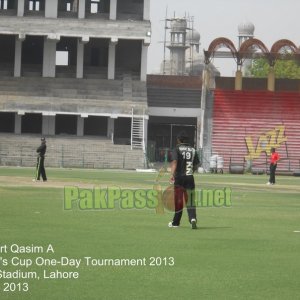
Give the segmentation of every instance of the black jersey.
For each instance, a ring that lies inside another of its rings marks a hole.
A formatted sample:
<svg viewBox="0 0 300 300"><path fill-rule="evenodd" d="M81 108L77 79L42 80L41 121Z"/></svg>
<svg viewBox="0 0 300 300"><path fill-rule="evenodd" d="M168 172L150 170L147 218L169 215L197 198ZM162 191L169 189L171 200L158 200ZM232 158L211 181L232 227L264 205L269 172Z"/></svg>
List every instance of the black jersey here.
<svg viewBox="0 0 300 300"><path fill-rule="evenodd" d="M45 155L47 146L45 145L47 144L43 143L37 148L37 154L38 152L40 156L43 157Z"/></svg>
<svg viewBox="0 0 300 300"><path fill-rule="evenodd" d="M199 164L199 160L198 155L196 151L193 147L188 144L181 143L176 146L172 153L172 160L176 160L177 162L177 166L176 170L175 177L185 176L189 176L193 175L194 171L194 168Z"/></svg>

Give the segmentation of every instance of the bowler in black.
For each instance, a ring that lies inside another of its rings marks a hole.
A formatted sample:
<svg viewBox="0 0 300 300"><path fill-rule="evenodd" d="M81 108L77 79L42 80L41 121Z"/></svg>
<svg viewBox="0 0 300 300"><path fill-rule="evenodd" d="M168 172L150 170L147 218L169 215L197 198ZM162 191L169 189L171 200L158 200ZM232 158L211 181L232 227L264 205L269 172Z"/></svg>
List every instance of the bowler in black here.
<svg viewBox="0 0 300 300"><path fill-rule="evenodd" d="M44 182L47 181L46 171L45 170L44 163L47 146L46 145L46 140L43 136L41 139L41 145L37 148L36 152L38 153L36 169L36 176L34 181L39 181L41 176Z"/></svg>

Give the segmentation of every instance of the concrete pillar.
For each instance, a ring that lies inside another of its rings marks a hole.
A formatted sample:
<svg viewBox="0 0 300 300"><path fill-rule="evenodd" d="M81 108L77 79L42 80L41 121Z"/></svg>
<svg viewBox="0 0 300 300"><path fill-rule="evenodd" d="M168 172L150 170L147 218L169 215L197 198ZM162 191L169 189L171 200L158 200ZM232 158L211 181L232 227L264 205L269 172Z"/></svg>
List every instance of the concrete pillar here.
<svg viewBox="0 0 300 300"><path fill-rule="evenodd" d="M146 81L147 75L147 58L148 48L149 44L144 42L142 46L141 61L140 79L142 81Z"/></svg>
<svg viewBox="0 0 300 300"><path fill-rule="evenodd" d="M51 115L43 115L42 120L42 135L47 136L51 135L55 135L55 116Z"/></svg>
<svg viewBox="0 0 300 300"><path fill-rule="evenodd" d="M197 120L197 124L199 129L199 148L203 149L204 145L204 137L205 127L204 129L205 121L206 106L207 98L207 93L209 89L210 75L210 73L208 69L206 63L205 66L202 72L202 86L201 97L201 101L200 108L201 106L200 115L200 120Z"/></svg>
<svg viewBox="0 0 300 300"><path fill-rule="evenodd" d="M117 16L117 0L110 0L110 10L109 19L112 20L116 20Z"/></svg>
<svg viewBox="0 0 300 300"><path fill-rule="evenodd" d="M56 65L56 43L58 42L59 38L55 35L48 35L48 36L44 38L43 60L43 77L55 77Z"/></svg>
<svg viewBox="0 0 300 300"><path fill-rule="evenodd" d="M202 146L203 144L203 139L201 142L201 129L202 131L201 117L197 117L197 130L196 145L197 149L202 148L201 146L200 146L202 142Z"/></svg>
<svg viewBox="0 0 300 300"><path fill-rule="evenodd" d="M79 0L78 11L78 18L80 19L84 19L85 17L85 0Z"/></svg>
<svg viewBox="0 0 300 300"><path fill-rule="evenodd" d="M235 83L235 90L240 90L238 91L242 90L242 72L241 70L237 70L236 72Z"/></svg>
<svg viewBox="0 0 300 300"><path fill-rule="evenodd" d="M25 16L24 15L24 0L18 0L17 15L19 17Z"/></svg>
<svg viewBox="0 0 300 300"><path fill-rule="evenodd" d="M21 34L17 36L15 40L15 50L14 67L14 77L20 77L21 75L21 71L22 53L22 42L24 41L25 37L25 35L21 35Z"/></svg>
<svg viewBox="0 0 300 300"><path fill-rule="evenodd" d="M45 115L44 115L42 117L42 134L43 136L47 136L49 131L49 116Z"/></svg>
<svg viewBox="0 0 300 300"><path fill-rule="evenodd" d="M202 77L203 83L203 87L207 90L209 90L210 86L210 74L208 69L206 67L203 71ZM205 109L205 106L202 108Z"/></svg>
<svg viewBox="0 0 300 300"><path fill-rule="evenodd" d="M77 43L77 57L76 74L76 78L83 78L83 73L84 55L84 44L78 38Z"/></svg>
<svg viewBox="0 0 300 300"><path fill-rule="evenodd" d="M54 137L55 133L55 115L50 115L52 116L48 116L48 135L53 135Z"/></svg>
<svg viewBox="0 0 300 300"><path fill-rule="evenodd" d="M19 115L17 112L15 115L15 134L21 134L21 129L22 125L21 127L22 119L22 115Z"/></svg>
<svg viewBox="0 0 300 300"><path fill-rule="evenodd" d="M79 115L78 117L77 115L77 136L82 137L84 134L84 119L83 117Z"/></svg>
<svg viewBox="0 0 300 300"><path fill-rule="evenodd" d="M115 119L113 118L108 118L107 133L107 137L113 140L114 134L114 129Z"/></svg>
<svg viewBox="0 0 300 300"><path fill-rule="evenodd" d="M150 0L144 0L144 4L143 17L144 20L150 20Z"/></svg>
<svg viewBox="0 0 300 300"><path fill-rule="evenodd" d="M76 74L76 78L83 78L84 57L84 44L85 44L89 41L89 37L87 36L85 36L81 38L78 38L77 43L77 57Z"/></svg>
<svg viewBox="0 0 300 300"><path fill-rule="evenodd" d="M111 38L111 40L109 43L108 63L108 79L115 79L115 65L116 51L116 47L118 40L117 38Z"/></svg>
<svg viewBox="0 0 300 300"><path fill-rule="evenodd" d="M58 0L46 0L45 3L45 17L48 18L57 18L58 8Z"/></svg>
<svg viewBox="0 0 300 300"><path fill-rule="evenodd" d="M270 91L274 92L275 90L275 74L274 67L272 66L270 66L268 76L268 82L267 87L268 91Z"/></svg>

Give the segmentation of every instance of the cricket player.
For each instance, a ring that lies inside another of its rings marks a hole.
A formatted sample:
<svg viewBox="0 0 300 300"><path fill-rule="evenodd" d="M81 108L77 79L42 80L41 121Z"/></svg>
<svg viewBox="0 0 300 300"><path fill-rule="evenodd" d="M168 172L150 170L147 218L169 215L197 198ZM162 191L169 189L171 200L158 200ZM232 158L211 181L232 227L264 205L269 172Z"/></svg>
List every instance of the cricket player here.
<svg viewBox="0 0 300 300"><path fill-rule="evenodd" d="M172 151L171 172L171 177L170 181L174 183L174 190L175 212L173 219L168 225L170 227L179 227L182 215L184 205L186 203L189 220L193 230L197 228L196 209L194 201L195 201L195 185L194 178L193 174L197 167L199 163L199 159L196 151L193 147L188 144L188 137L185 132L181 132L177 138L177 144L176 148Z"/></svg>
<svg viewBox="0 0 300 300"><path fill-rule="evenodd" d="M276 152L275 148L271 148L270 166L270 175L269 182L266 184L270 185L274 185L275 183L275 174L277 166L277 162L279 161L280 157L278 153Z"/></svg>
<svg viewBox="0 0 300 300"><path fill-rule="evenodd" d="M34 180L32 181L39 181L40 179L40 177L41 175L44 182L47 181L47 178L44 165L45 155L47 147L46 144L46 140L43 136L41 139L41 145L37 148L36 152L38 153L36 171L36 176Z"/></svg>

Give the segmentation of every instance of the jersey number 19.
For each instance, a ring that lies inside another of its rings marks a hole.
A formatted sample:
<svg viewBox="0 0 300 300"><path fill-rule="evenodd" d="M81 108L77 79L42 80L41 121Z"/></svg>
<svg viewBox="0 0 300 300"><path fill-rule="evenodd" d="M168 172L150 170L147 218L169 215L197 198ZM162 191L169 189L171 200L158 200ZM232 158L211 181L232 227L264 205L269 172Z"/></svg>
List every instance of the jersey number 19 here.
<svg viewBox="0 0 300 300"><path fill-rule="evenodd" d="M186 160L186 175L193 175L193 161L191 161L192 155L192 153L188 151L183 151L182 154L184 160Z"/></svg>

